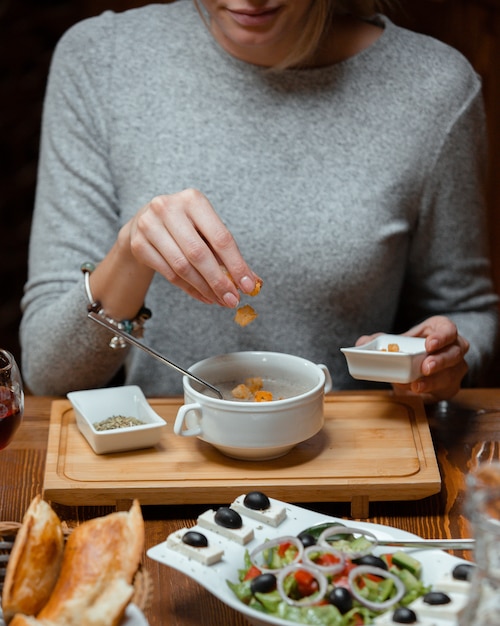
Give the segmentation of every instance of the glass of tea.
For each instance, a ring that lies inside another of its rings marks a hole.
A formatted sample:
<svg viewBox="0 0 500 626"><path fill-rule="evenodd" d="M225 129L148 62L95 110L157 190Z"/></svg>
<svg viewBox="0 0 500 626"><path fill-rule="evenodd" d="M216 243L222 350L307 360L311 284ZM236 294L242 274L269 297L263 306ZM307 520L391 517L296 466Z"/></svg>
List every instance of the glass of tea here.
<svg viewBox="0 0 500 626"><path fill-rule="evenodd" d="M467 493L465 512L471 522L476 541L474 558L476 565L473 571L467 604L459 615L458 626L494 626L500 623L500 461L489 461L480 465L475 472L469 475L467 479Z"/></svg>
<svg viewBox="0 0 500 626"><path fill-rule="evenodd" d="M0 451L9 444L20 425L22 420L24 408L24 395L22 381L18 367L12 354L6 350L0 348Z"/></svg>

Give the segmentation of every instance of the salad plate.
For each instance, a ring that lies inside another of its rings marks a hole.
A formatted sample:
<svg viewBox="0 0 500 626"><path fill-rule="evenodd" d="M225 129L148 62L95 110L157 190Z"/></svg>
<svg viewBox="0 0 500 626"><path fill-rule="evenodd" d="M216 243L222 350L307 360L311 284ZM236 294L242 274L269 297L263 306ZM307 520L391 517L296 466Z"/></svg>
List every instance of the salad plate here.
<svg viewBox="0 0 500 626"><path fill-rule="evenodd" d="M358 528L372 533L380 540L414 540L420 538L416 535L392 527L364 522L353 522L319 513L269 498L273 505L282 504L286 511L286 517L276 528L241 514L245 525L253 529L253 538L247 545L242 545L197 524L190 528L205 534L210 545L223 551L222 560L211 565L205 565L168 546L166 540L147 551L149 557L190 577L227 605L244 615L247 620L256 626L272 625L290 626L293 622L252 609L238 599L228 586L227 581L238 582L238 571L244 567L244 557L246 552L267 541L283 536L297 535L304 530L319 524L330 522ZM441 550L424 548L404 550L419 560L422 565L422 580L427 585L432 585L447 577L456 565L468 562ZM447 619L432 619L434 626L450 626L456 622ZM373 552L377 555L396 551L389 547L376 547Z"/></svg>

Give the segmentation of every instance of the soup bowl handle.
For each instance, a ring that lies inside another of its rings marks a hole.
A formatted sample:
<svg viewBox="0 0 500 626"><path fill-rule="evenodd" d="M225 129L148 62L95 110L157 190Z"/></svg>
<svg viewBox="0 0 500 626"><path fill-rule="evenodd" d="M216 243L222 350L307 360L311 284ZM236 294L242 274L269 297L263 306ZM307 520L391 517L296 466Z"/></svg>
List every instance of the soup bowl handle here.
<svg viewBox="0 0 500 626"><path fill-rule="evenodd" d="M202 417L202 406L198 403L191 403L193 404L182 405L178 410L173 429L176 435L188 437L201 435L202 431L200 421ZM191 411L192 412L197 422L197 426L190 428L184 428L185 421Z"/></svg>
<svg viewBox="0 0 500 626"><path fill-rule="evenodd" d="M318 364L318 367L324 372L325 378L324 393L328 393L332 390L333 384L331 376L329 371L326 365L322 364Z"/></svg>

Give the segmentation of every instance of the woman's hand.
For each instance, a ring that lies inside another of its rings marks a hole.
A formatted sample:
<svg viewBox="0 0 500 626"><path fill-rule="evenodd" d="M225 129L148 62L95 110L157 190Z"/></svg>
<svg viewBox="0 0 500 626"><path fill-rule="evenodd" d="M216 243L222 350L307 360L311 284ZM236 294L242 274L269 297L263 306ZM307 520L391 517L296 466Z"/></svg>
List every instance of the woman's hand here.
<svg viewBox="0 0 500 626"><path fill-rule="evenodd" d="M239 304L238 288L245 293L252 293L259 277L254 274L244 260L232 235L218 216L207 198L198 190L188 189L175 194L158 196L145 205L124 228L123 236L127 237L131 252L138 262L151 268L196 299L208 303L216 303L233 308Z"/></svg>
<svg viewBox="0 0 500 626"><path fill-rule="evenodd" d="M404 333L403 335L426 338L425 347L428 355L424 360L421 367L422 376L409 384L393 384L394 392L402 394L412 392L421 395L426 402L434 402L451 398L459 391L462 381L468 370L465 357L469 349L469 344L467 340L459 335L455 323L443 316L433 316ZM362 345L378 335L360 337L355 345Z"/></svg>

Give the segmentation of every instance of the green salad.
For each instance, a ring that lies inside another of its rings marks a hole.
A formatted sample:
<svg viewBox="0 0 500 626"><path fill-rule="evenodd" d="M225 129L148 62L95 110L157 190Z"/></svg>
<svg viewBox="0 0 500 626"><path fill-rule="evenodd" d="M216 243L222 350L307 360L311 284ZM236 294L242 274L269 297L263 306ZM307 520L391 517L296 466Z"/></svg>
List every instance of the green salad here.
<svg viewBox="0 0 500 626"><path fill-rule="evenodd" d="M407 606L417 598L426 594L430 590L421 580L421 565L419 561L401 550L375 557L373 550L376 545L376 537L369 532L331 524L327 524L301 533L298 537L285 536L268 541L251 551L246 550L243 567L238 571L238 582L226 581L230 588L237 597L252 609L296 623L320 626L359 626L372 623L376 616L386 611L408 611Z"/></svg>

